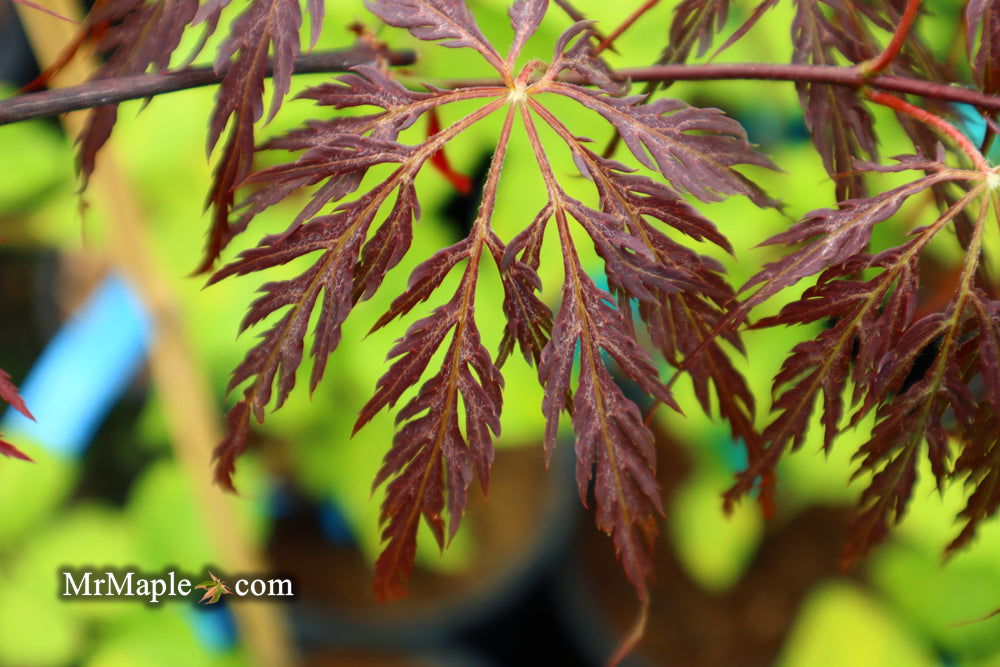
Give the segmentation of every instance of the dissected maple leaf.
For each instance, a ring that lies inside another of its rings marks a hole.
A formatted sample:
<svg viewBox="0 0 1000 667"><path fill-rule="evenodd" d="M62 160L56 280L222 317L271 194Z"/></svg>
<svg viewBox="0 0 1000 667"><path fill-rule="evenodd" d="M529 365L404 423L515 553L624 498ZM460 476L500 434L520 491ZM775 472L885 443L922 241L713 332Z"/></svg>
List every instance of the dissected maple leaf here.
<svg viewBox="0 0 1000 667"><path fill-rule="evenodd" d="M223 595L231 594L232 592L228 585L213 573L209 572L210 578L195 586L195 589L203 589L206 591L200 599L199 602L203 604L214 604L218 602Z"/></svg>
<svg viewBox="0 0 1000 667"><path fill-rule="evenodd" d="M981 405L969 429L971 437L964 447L954 466L954 472L956 476L962 475L973 488L965 506L958 515L966 522L961 531L947 546L947 553L953 553L973 538L980 522L995 515L1000 506L1000 442L996 436L1000 429L1000 419L996 410L992 405Z"/></svg>
<svg viewBox="0 0 1000 667"><path fill-rule="evenodd" d="M741 438L754 457L760 448L760 437L754 426L754 400L745 381L714 337L702 348L704 341L720 324L735 293L721 275L722 266L672 240L647 221L646 217L653 218L695 240L707 240L730 252L732 248L717 228L667 186L630 173L623 165L593 153L552 115L542 110L541 114L573 148L576 161L584 176L594 181L603 208L641 241L661 271L669 276L664 284L652 287L651 298L640 300L639 313L656 345L669 363L678 366L687 359L687 370L694 384L696 396L705 410L710 411L709 385L714 385L719 412L731 424L734 437ZM736 349L743 351L738 336L731 329L723 335ZM609 271L609 280L613 290L622 288ZM633 287L628 293L636 295L650 293Z"/></svg>
<svg viewBox="0 0 1000 667"><path fill-rule="evenodd" d="M670 27L668 45L662 54L659 62L663 64L683 62L687 60L691 51L696 48L697 55L702 57L708 49L715 34L723 29L726 23L731 2L727 0L684 0L676 6Z"/></svg>
<svg viewBox="0 0 1000 667"><path fill-rule="evenodd" d="M716 34L723 29L727 21L731 0L683 0L674 8L674 15L668 33L668 43L657 62L661 64L685 63L696 46L696 56L702 56L706 53ZM713 54L712 59L741 39L757 22L766 12L777 4L779 0L761 0L748 17L726 40Z"/></svg>
<svg viewBox="0 0 1000 667"><path fill-rule="evenodd" d="M733 293L721 277L721 266L678 243L677 236L730 248L722 234L681 197L685 192L707 202L740 193L761 206L775 203L733 167L740 165L772 166L749 143L741 126L717 110L695 108L673 99L641 104L642 97L621 97L628 85L594 54L586 21L573 25L559 38L551 64L532 62L514 71L520 50L539 25L548 2L523 0L510 8L514 40L505 57L483 36L466 4L455 0L376 0L369 8L387 23L447 47L473 49L496 69L504 84L411 92L375 68L362 67L300 95L332 109L367 107L365 115L317 120L263 145L262 150L302 151L296 159L250 175L246 180L262 187L242 204L231 226L242 230L255 215L307 185L315 192L284 233L271 235L216 272L211 281L253 273L311 254L314 263L295 278L265 284L242 324L243 330L276 316L232 376L231 389L244 385L243 395L227 416L228 434L217 450L217 481L230 488L234 460L245 448L250 416L262 421L267 405L280 406L292 388L303 357L307 328L316 308L311 387L320 380L345 318L357 302L371 298L408 250L419 205L413 177L457 135L506 106L506 113L483 189L479 211L467 237L416 265L408 285L372 327L381 328L433 297L454 270L462 273L454 294L409 327L389 353L392 363L359 415L354 431L407 396L396 417L400 426L374 483L387 489L380 516L385 546L376 566L376 590L382 598L401 594L414 562L418 524L425 520L442 548L458 528L474 478L487 491L495 437L499 436L503 381L499 368L517 344L545 388L546 454L554 448L560 413L570 411L577 436L578 484L585 504L592 479L598 526L611 534L627 575L645 601L652 569L650 556L661 508L651 436L636 406L615 383L605 363L613 362L648 395L677 407L637 339L627 300L638 299L642 317L669 359L689 350L717 323ZM510 135L520 114L549 197L541 211L505 244L491 224ZM636 160L667 178L665 185L595 154L540 101L539 93L550 93L578 102L620 130ZM751 441L753 400L722 348L715 344L694 373L699 398L708 407L707 385L714 382L722 413L740 422L734 429ZM495 262L504 291L505 333L495 359L483 348L475 320L476 288L484 256ZM597 191L597 206L569 197L558 185L535 128L536 117L554 130ZM538 297L544 230L554 220L564 266L563 301L555 316ZM414 145L398 143L400 132L447 103L477 101L480 107ZM604 263L612 294L599 289L582 268L569 225L579 225ZM368 191L349 199L368 171L386 164L392 172ZM556 80L568 68L586 77L598 91ZM438 352L444 352L439 370L428 366ZM724 337L739 348L735 333Z"/></svg>
<svg viewBox="0 0 1000 667"><path fill-rule="evenodd" d="M874 225L891 217L907 199L936 183L956 179L947 172L938 172L866 199L854 199L843 202L838 209L822 209L811 212L787 230L764 241L760 245L784 244L790 246L812 239L816 240L766 266L743 285L741 291L757 285L762 285L741 305L744 312L805 277L816 274L828 267L843 264L866 250Z"/></svg>
<svg viewBox="0 0 1000 667"><path fill-rule="evenodd" d="M979 286L983 235L988 219L1000 211L993 183L996 173L966 171L912 156L894 167L862 166L883 171L924 170L928 175L870 198L845 201L840 208L816 210L766 243L805 244L764 268L743 287L759 287L736 311L740 317L778 291L807 277L821 273L817 282L778 314L755 323L758 328L828 320L833 323L815 339L797 344L774 379L772 408L778 413L763 432L764 447L726 496L727 507L762 479L764 495L773 494L773 469L784 452L804 444L816 400L822 402L823 448L830 448L842 425L847 384L853 385L854 423L874 412L875 425L870 437L854 457L859 460L855 476L870 475L843 555L847 565L886 537L891 526L902 518L917 478L917 465L924 447L939 488L960 473L977 485L962 516L968 523L950 550L970 539L978 522L996 512L1000 498L990 487L995 472L990 468L1000 436L990 417L1000 396L1000 325L996 305ZM920 254L943 228L955 225L963 212L974 221L958 285L941 311L918 316ZM871 256L867 250L873 226L889 219L906 200L931 187L955 185L961 194L933 223L912 231L910 240ZM953 436L963 448L954 470L949 469ZM862 280L863 271L876 273Z"/></svg>
<svg viewBox="0 0 1000 667"><path fill-rule="evenodd" d="M614 126L635 158L650 169L658 170L678 190L690 193L703 201L716 201L723 195L743 194L759 205L775 205L754 183L731 168L738 164L750 164L773 168L769 159L753 150L741 125L718 110L692 107L678 100L662 98L645 105L641 96L619 98L563 83L551 85L551 90L575 100L600 114Z"/></svg>

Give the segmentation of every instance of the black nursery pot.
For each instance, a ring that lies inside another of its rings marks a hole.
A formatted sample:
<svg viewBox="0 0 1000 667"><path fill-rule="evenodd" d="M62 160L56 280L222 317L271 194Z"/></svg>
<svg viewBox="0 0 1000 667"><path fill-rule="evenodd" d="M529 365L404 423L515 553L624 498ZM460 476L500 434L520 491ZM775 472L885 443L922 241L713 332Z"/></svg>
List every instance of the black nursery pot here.
<svg viewBox="0 0 1000 667"><path fill-rule="evenodd" d="M415 568L405 598L388 602L377 602L373 590L373 565L354 545L334 543L324 537L314 511L301 511L275 521L267 552L273 569L295 577L297 596L291 608L293 631L299 646L311 664L335 664L343 655L368 656L361 664L435 664L438 659L461 657L462 664L476 664L473 654L456 647L475 645L476 638L468 636L499 618L541 582L563 560L575 527L578 502L572 478L572 451L558 451L546 472L539 446L497 449L487 505L477 489L470 489L470 504L461 529L473 532L474 554L470 569L456 576ZM417 662L393 663L403 659Z"/></svg>
<svg viewBox="0 0 1000 667"><path fill-rule="evenodd" d="M774 664L801 605L813 587L832 578L845 576L838 566L841 547L851 516L851 508L816 506L792 516L777 518L767 523L761 547L742 578L729 590L722 593L705 590L688 575L663 526L653 554L655 578L650 590L651 600L645 634L635 651L622 664L626 667L660 667L668 664L689 667L766 667ZM589 512L582 519L569 550L570 557L556 570L555 597L564 626L580 651L584 665L603 665L633 626L640 608L636 592L626 579L609 538L595 528ZM653 424L659 475L667 516L664 521L669 521L672 496L690 474L692 464L679 436Z"/></svg>

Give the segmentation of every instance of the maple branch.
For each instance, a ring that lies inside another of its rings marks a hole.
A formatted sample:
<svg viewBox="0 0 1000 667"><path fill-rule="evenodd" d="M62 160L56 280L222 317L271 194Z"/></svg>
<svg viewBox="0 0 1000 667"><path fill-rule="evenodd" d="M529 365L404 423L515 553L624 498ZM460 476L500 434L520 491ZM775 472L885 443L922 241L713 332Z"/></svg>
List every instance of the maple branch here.
<svg viewBox="0 0 1000 667"><path fill-rule="evenodd" d="M220 83L227 73L228 68L216 72L212 66L199 66L175 71L161 72L87 82L82 84L18 96L0 101L0 126L35 118L44 117L136 99L147 98L166 93ZM370 62L373 56L371 49L353 49L319 52L295 58L294 74L344 72L354 66ZM389 65L404 66L415 62L415 55L411 50L389 51L384 54ZM266 71L267 78L272 76L272 66L269 62Z"/></svg>
<svg viewBox="0 0 1000 667"><path fill-rule="evenodd" d="M877 57L860 65L863 72L868 76L882 71L889 66L899 53L907 37L921 5L921 0L908 0L899 24L893 34L889 44Z"/></svg>
<svg viewBox="0 0 1000 667"><path fill-rule="evenodd" d="M838 66L750 63L728 63L724 64L677 64L618 69L619 74L635 82L761 80L824 83L859 89L865 86L952 102L969 104L980 109L1000 111L1000 96L986 94L973 89L894 75L877 75L867 78L857 66ZM218 83L223 78L208 67L197 67L178 71L148 74L98 81L0 100L0 125L135 99ZM345 71L364 60L352 57L352 50L314 53L296 58L295 74ZM448 88L504 85L499 79L456 79L436 83L439 87ZM405 50L387 52L390 65L406 65L415 62L415 54ZM588 84L584 78L573 73L566 73L558 79L569 83Z"/></svg>
<svg viewBox="0 0 1000 667"><path fill-rule="evenodd" d="M865 86L952 102L969 104L978 108L1000 111L1000 96L985 94L974 89L895 75L876 75L867 79L857 66L778 64L765 63L712 63L708 64L675 64L616 69L616 73L634 82L760 80L823 83L859 89ZM435 82L440 88L455 88L501 84L497 79L455 79ZM557 80L568 83L585 84L590 83L579 75L571 72L560 76Z"/></svg>

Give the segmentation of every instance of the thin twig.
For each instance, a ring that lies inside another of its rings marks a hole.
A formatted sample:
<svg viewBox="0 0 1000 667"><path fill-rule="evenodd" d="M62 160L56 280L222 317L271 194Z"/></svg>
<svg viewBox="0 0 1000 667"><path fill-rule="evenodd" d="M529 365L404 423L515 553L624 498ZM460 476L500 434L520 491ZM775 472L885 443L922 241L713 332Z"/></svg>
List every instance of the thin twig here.
<svg viewBox="0 0 1000 667"><path fill-rule="evenodd" d="M937 115L915 106L899 98L884 92L868 90L865 95L872 101L913 117L917 120L938 130L947 136L959 146L968 156L979 171L988 172L992 169L974 144L959 130L951 124Z"/></svg>
<svg viewBox="0 0 1000 667"><path fill-rule="evenodd" d="M595 50L595 55L600 53L611 46L615 40L629 28L644 14L658 4L659 0L647 0L641 6L634 11L631 15L606 37L601 40Z"/></svg>
<svg viewBox="0 0 1000 667"><path fill-rule="evenodd" d="M907 37L921 5L921 0L908 0L906 7L888 45L876 58L861 64L862 71L868 76L881 72L891 64L898 55Z"/></svg>
<svg viewBox="0 0 1000 667"><path fill-rule="evenodd" d="M36 11L40 11L53 17L76 26L78 26L80 22L52 10L29 0L12 0Z"/></svg>
<svg viewBox="0 0 1000 667"><path fill-rule="evenodd" d="M586 16L572 5L568 0L554 0L554 4L558 6L575 22L587 20ZM593 26L590 29L592 36L602 43L605 39L602 33ZM616 52L612 46L611 51Z"/></svg>

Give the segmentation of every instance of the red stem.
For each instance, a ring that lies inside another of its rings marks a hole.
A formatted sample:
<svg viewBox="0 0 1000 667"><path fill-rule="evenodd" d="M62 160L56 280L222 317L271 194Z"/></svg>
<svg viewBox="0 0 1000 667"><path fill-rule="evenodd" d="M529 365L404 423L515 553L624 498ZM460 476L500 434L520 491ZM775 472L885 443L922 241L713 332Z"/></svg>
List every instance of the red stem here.
<svg viewBox="0 0 1000 667"><path fill-rule="evenodd" d="M897 97L881 91L866 90L866 96L872 101L908 115L938 130L953 140L969 157L978 169L983 172L989 172L991 168L983 156L971 141L959 130L942 118L930 112L915 106Z"/></svg>
<svg viewBox="0 0 1000 667"><path fill-rule="evenodd" d="M907 37L921 5L921 0L908 0L899 24L894 32L888 45L876 58L860 65L865 75L871 75L884 71L898 55Z"/></svg>
<svg viewBox="0 0 1000 667"><path fill-rule="evenodd" d="M587 20L585 15L574 7L568 0L554 0L554 4L560 7L573 21L577 22ZM604 36L592 25L590 29L593 36L599 40L604 41ZM610 50L614 51L614 47Z"/></svg>
<svg viewBox="0 0 1000 667"><path fill-rule="evenodd" d="M624 32L629 28L644 14L658 4L659 0L647 0L637 9L621 24L599 43L595 50L595 55L599 54L606 49Z"/></svg>

